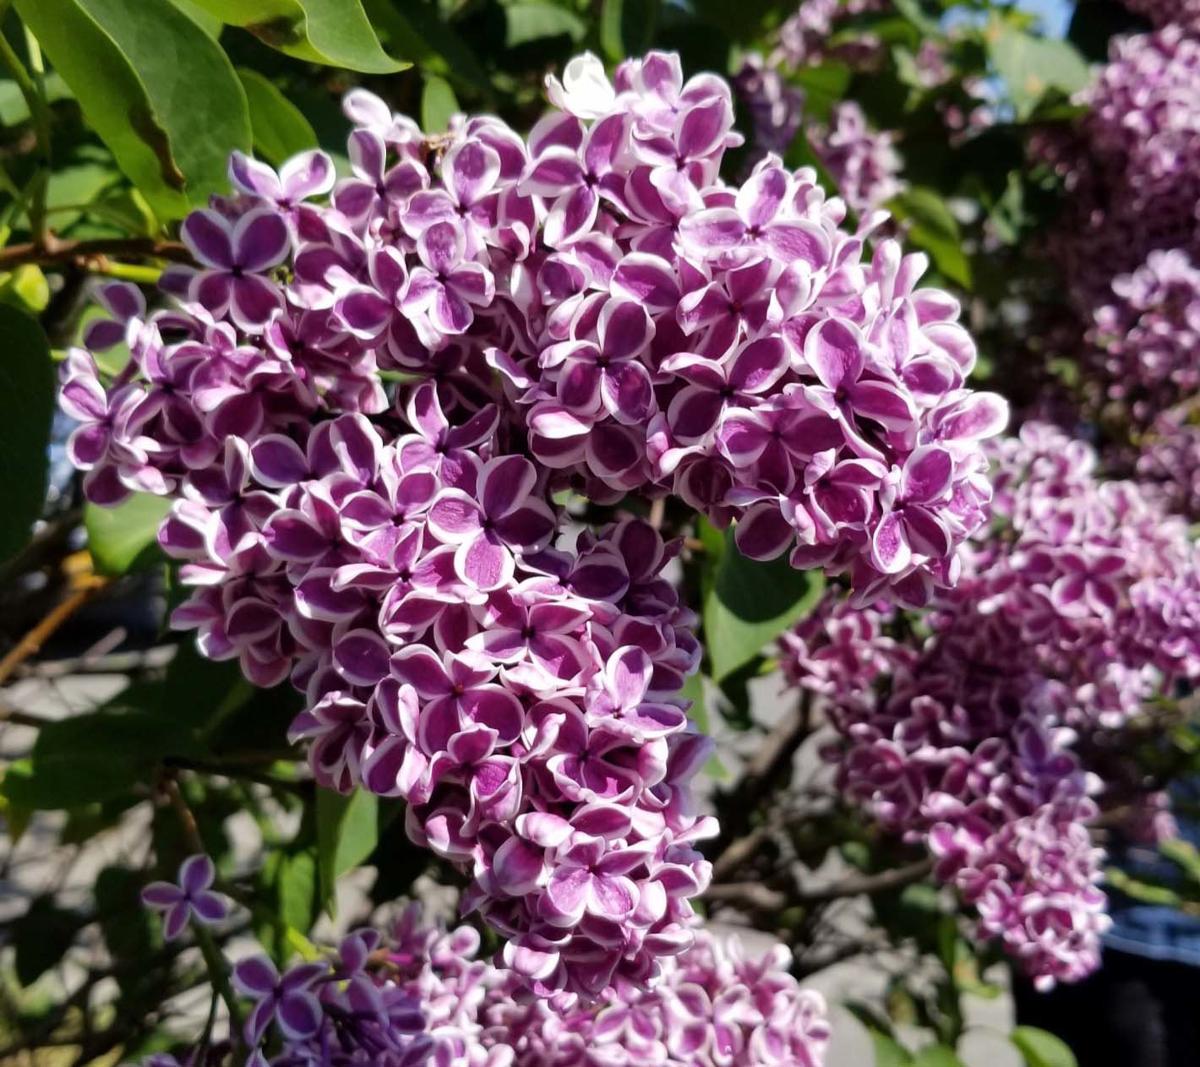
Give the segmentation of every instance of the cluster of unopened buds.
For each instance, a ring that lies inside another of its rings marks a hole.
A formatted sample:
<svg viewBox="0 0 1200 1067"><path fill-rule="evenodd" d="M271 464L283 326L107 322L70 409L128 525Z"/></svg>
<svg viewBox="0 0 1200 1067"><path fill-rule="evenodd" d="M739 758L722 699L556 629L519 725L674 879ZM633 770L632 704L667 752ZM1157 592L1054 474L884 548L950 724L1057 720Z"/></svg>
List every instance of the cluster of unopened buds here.
<svg viewBox="0 0 1200 1067"><path fill-rule="evenodd" d="M783 641L785 668L794 683L825 700L842 742L832 750L843 789L894 831L929 847L938 879L952 883L977 911L981 939L997 939L1042 985L1080 978L1096 967L1106 918L1100 883L1102 854L1090 841L1086 823L1097 813L1093 796L1102 785L1077 754L1077 741L1127 724L1148 701L1165 698L1200 678L1200 562L1183 520L1166 514L1157 499L1132 483L1099 481L1094 450L1046 426L1028 423L1019 436L996 447L996 524L973 544L958 588L942 595L917 625L903 625L890 606L859 609L831 602Z"/></svg>
<svg viewBox="0 0 1200 1067"><path fill-rule="evenodd" d="M826 197L809 169L791 173L770 157L738 188L718 178L724 149L737 142L729 84L710 74L683 80L677 56L656 53L622 65L611 82L595 59L581 56L548 85L554 108L524 140L494 117L463 119L435 140L363 90L346 97L352 176L336 181L329 157L313 151L275 170L236 154L229 171L237 192L186 218L181 233L198 266L173 268L162 279L175 304L151 311L137 288L113 283L98 294L112 317L95 322L66 363L61 402L80 423L69 444L91 500L114 505L136 490L173 499L159 539L194 593L173 617L212 659L238 659L248 679L265 687L290 678L307 703L294 725L320 784L405 798L410 836L456 864L472 879L464 902L507 938L504 961L543 996L594 997L616 982L644 986L692 942L690 902L710 877L695 843L714 827L696 813L689 781L707 754L679 692L700 658L693 617L662 573L677 549L646 522L616 511L610 525L568 536L561 494L575 490L599 506L672 493L722 526L734 521L743 553L850 575L858 597L921 604L956 577L958 548L985 518L990 491L982 442L1004 426L1004 402L965 387L976 353L951 295L916 286L926 262L887 240L866 244L882 215L843 230L844 204ZM94 354L124 339L132 358L111 380L99 372Z"/></svg>

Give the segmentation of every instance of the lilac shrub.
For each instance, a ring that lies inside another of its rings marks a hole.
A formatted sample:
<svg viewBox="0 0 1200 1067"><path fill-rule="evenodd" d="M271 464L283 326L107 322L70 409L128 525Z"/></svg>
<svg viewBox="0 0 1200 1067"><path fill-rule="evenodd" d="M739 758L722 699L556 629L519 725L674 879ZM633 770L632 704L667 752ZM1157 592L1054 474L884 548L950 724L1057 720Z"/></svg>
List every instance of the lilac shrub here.
<svg viewBox="0 0 1200 1067"><path fill-rule="evenodd" d="M1091 843L1085 823L1095 815L1099 779L1084 766L1076 741L1127 723L1148 702L1200 677L1200 575L1186 526L1134 483L1099 481L1094 451L1046 426L1028 423L1019 436L998 445L994 529L975 539L957 589L940 597L917 626L900 627L898 611L886 605L857 609L832 601L782 641L785 669L793 683L823 699L841 740L834 753L841 787L886 827L930 849L937 879L952 884L976 911L981 939L997 939L1040 985L1083 977L1098 965L1099 935L1107 924L1100 881L1102 853Z"/></svg>

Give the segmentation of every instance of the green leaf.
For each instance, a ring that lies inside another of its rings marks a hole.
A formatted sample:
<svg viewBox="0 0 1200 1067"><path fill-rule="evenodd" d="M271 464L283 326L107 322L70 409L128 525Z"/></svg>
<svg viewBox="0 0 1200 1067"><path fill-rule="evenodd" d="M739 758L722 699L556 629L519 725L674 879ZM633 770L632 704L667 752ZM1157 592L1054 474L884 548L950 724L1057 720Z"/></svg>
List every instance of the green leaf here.
<svg viewBox="0 0 1200 1067"><path fill-rule="evenodd" d="M237 72L246 94L253 133L253 142L257 153L264 159L276 166L297 154L316 147L317 137L306 117L271 81L256 71L246 68L238 68Z"/></svg>
<svg viewBox="0 0 1200 1067"><path fill-rule="evenodd" d="M7 126L15 126L29 119L30 115L25 98L14 81L9 80L0 81L0 124ZM55 72L49 72L45 79L45 89L47 102L52 104L60 100L71 98L71 91L60 75Z"/></svg>
<svg viewBox="0 0 1200 1067"><path fill-rule="evenodd" d="M251 134L245 94L224 51L198 24L166 0L16 0L17 9L77 98L90 125L109 147L124 173L142 190L159 218L180 218L193 204L204 204L211 193L227 189L226 160L231 149L250 150Z"/></svg>
<svg viewBox="0 0 1200 1067"><path fill-rule="evenodd" d="M599 27L600 43L608 59L617 62L629 56L640 55L646 52L653 41L658 22L661 3L657 0L604 0Z"/></svg>
<svg viewBox="0 0 1200 1067"><path fill-rule="evenodd" d="M12 804L40 810L69 809L109 799L127 793L135 783L146 780L159 759L168 752L186 750L189 746L177 722L167 716L143 709L113 705L96 711L47 724L40 729L31 756L14 762L4 775L0 790Z"/></svg>
<svg viewBox="0 0 1200 1067"><path fill-rule="evenodd" d="M913 1063L913 1056L892 1037L871 1028L869 1034L873 1046L875 1067L907 1067Z"/></svg>
<svg viewBox="0 0 1200 1067"><path fill-rule="evenodd" d="M13 272L0 275L0 300L12 305L20 310L37 315L47 307L50 297L49 283L41 269L33 264L24 264L17 267Z"/></svg>
<svg viewBox="0 0 1200 1067"><path fill-rule="evenodd" d="M457 85L469 87L488 99L492 94L492 86L487 74L469 45L431 5L417 0L364 0L364 5L372 24L392 50L407 56L424 72L437 74L447 78Z"/></svg>
<svg viewBox="0 0 1200 1067"><path fill-rule="evenodd" d="M316 857L311 849L281 854L276 881L278 905L278 919L285 929L289 927L305 934L311 929L317 913L316 898L318 879Z"/></svg>
<svg viewBox="0 0 1200 1067"><path fill-rule="evenodd" d="M25 545L45 502L48 465L47 455L54 404L55 377L47 340L40 326L30 317L8 304L0 304L0 485L4 486L3 507L0 511L0 561L8 559Z"/></svg>
<svg viewBox="0 0 1200 1067"><path fill-rule="evenodd" d="M874 1007L859 1001L848 1001L844 1006L859 1022L867 1031L873 1046L875 1067L905 1067L912 1063L912 1056L895 1038L888 1020L880 1015Z"/></svg>
<svg viewBox="0 0 1200 1067"><path fill-rule="evenodd" d="M928 253L937 269L946 277L968 289L972 286L970 264L963 250L959 226L943 199L934 190L915 185L905 190L888 202L887 207L897 219L908 224L906 242Z"/></svg>
<svg viewBox="0 0 1200 1067"><path fill-rule="evenodd" d="M1044 1030L1027 1026L1018 1026L1011 1033L1010 1040L1021 1054L1027 1067L1077 1067L1077 1061L1072 1051L1060 1038Z"/></svg>
<svg viewBox="0 0 1200 1067"><path fill-rule="evenodd" d="M112 509L89 504L84 508L84 523L88 538L88 546L98 571L106 575L119 576L133 569L142 569L144 564L158 558L156 539L159 524L169 511L170 503L168 499L147 494L136 494Z"/></svg>
<svg viewBox="0 0 1200 1067"><path fill-rule="evenodd" d="M205 11L193 0L170 0L170 2L190 18L210 37L215 40L218 38L223 27L222 21Z"/></svg>
<svg viewBox="0 0 1200 1067"><path fill-rule="evenodd" d="M78 913L57 907L51 895L41 895L34 899L25 913L13 923L11 934L15 955L15 969L17 978L22 986L30 986L44 973L60 962L72 944L76 934L85 922Z"/></svg>
<svg viewBox="0 0 1200 1067"><path fill-rule="evenodd" d="M126 993L152 997L160 977L154 970L146 970L144 963L156 948L156 920L148 910L141 905L139 894L145 882L145 875L128 867L112 866L103 869L96 878L93 890L105 945L114 961L137 964L136 968L120 967L115 979Z"/></svg>
<svg viewBox="0 0 1200 1067"><path fill-rule="evenodd" d="M449 83L444 79L436 75L426 75L421 104L422 128L428 134L442 133L448 129L450 120L460 109L455 93Z"/></svg>
<svg viewBox="0 0 1200 1067"><path fill-rule="evenodd" d="M771 562L760 562L747 559L737 549L731 531L726 531L719 560L703 605L704 632L714 680L719 682L748 662L781 633L807 614L820 596L823 588L823 579L819 572L797 570L791 566L785 555Z"/></svg>
<svg viewBox="0 0 1200 1067"><path fill-rule="evenodd" d="M1068 96L1088 85L1090 75L1087 65L1077 49L1065 40L1037 37L1004 23L995 22L987 31L991 61L1007 86L1018 118L1027 118L1048 90L1056 89Z"/></svg>
<svg viewBox="0 0 1200 1067"><path fill-rule="evenodd" d="M323 788L318 790L316 800L317 844L320 898L323 903L331 905L337 878L362 863L373 851L378 840L378 797L360 788L347 796Z"/></svg>
<svg viewBox="0 0 1200 1067"><path fill-rule="evenodd" d="M917 1052L910 1061L912 1067L963 1067L962 1062L953 1049L945 1045L928 1045Z"/></svg>
<svg viewBox="0 0 1200 1067"><path fill-rule="evenodd" d="M191 0L197 5L227 24L244 28L269 46L291 56L311 62L368 73L385 74L404 70L410 65L396 60L385 53L359 0Z"/></svg>
<svg viewBox="0 0 1200 1067"><path fill-rule="evenodd" d="M833 106L845 98L853 76L853 71L847 64L831 62L822 65L803 68L795 73L792 79L804 92L804 113L807 121L824 122L828 120Z"/></svg>
<svg viewBox="0 0 1200 1067"><path fill-rule="evenodd" d="M507 30L506 45L510 48L551 37L565 35L578 42L587 32L587 24L570 10L547 2L519 2L506 7Z"/></svg>

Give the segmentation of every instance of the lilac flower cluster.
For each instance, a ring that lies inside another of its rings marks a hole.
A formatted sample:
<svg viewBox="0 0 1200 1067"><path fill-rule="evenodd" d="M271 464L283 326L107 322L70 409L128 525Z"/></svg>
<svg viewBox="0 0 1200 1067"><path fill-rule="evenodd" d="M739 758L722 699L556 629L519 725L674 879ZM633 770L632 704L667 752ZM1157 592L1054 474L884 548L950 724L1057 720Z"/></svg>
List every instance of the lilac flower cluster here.
<svg viewBox="0 0 1200 1067"><path fill-rule="evenodd" d="M759 959L746 957L736 940L722 941L700 929L687 950L664 961L661 979L651 991L623 982L589 1005L566 1008L545 1000L529 1000L521 977L479 958L480 935L467 925L450 931L423 924L416 905L409 905L386 938L370 928L353 932L333 950L289 967L282 973L263 955L243 959L233 967L233 986L252 1006L242 1034L251 1053L247 1067L298 1067L312 1063L332 1067L585 1067L600 1063L617 1067L821 1067L830 1034L822 996L803 989L788 972L790 954L779 944ZM179 1067L175 1057L156 1056L144 1067Z"/></svg>
<svg viewBox="0 0 1200 1067"><path fill-rule="evenodd" d="M626 519L565 541L552 494L572 487L607 505L630 493L674 493L721 524L735 519L743 552L850 573L862 596L888 595L915 605L955 578L957 548L983 520L990 491L981 442L1004 425L1004 402L965 387L976 353L951 296L915 286L926 262L886 240L864 256L869 220L854 235L840 228L845 205L824 197L811 171L787 172L771 157L737 190L717 178L723 150L735 142L729 84L708 74L684 82L677 57L658 53L622 65L611 83L594 57L580 57L547 83L553 109L524 141L495 118L473 117L433 140L365 91L348 94L350 176L338 182L324 153L308 152L276 171L236 153L229 169L237 193L187 217L181 233L197 264L163 277L176 305L151 313L137 288L112 283L98 294L110 317L94 323L65 362L62 406L80 422L68 447L92 501L114 505L136 490L173 499L159 539L194 592L172 617L212 659L235 659L256 685L295 684L307 705L294 724L320 784L406 798L409 836L460 866L473 879L465 901L509 938L505 960L539 992L596 995L614 981L644 984L689 943L690 902L710 876L694 844L713 827L694 813L689 781L707 752L678 693L700 658L691 616L661 573L674 551L647 523ZM124 339L132 358L108 381L94 357Z"/></svg>
<svg viewBox="0 0 1200 1067"><path fill-rule="evenodd" d="M872 130L860 106L854 101L843 101L833 107L827 127L817 129L811 139L812 146L821 162L833 178L841 195L856 212L863 213L879 208L903 190L903 184L900 179L901 161L894 147L894 136L889 132Z"/></svg>
<svg viewBox="0 0 1200 1067"><path fill-rule="evenodd" d="M884 46L878 38L868 33L859 34L852 40L834 40L840 21L870 12L887 10L887 0L801 0L793 14L777 30L775 46L769 58L772 65L793 69L837 59L858 67L867 64L883 50Z"/></svg>
<svg viewBox="0 0 1200 1067"><path fill-rule="evenodd" d="M429 1033L437 1043L432 1062L439 1067L500 1067L580 1067L600 1063L617 1067L723 1067L734 1064L756 1067L820 1067L829 1035L823 999L815 992L803 990L788 972L789 952L779 945L760 959L746 958L736 941L724 942L699 929L691 948L665 962L661 981L650 991L628 986L610 989L597 1004L562 1015L545 1001L522 1002L512 977L475 959L479 938L467 927L447 933L422 927L411 912L399 923L390 959L400 973L399 984L424 1006Z"/></svg>
<svg viewBox="0 0 1200 1067"><path fill-rule="evenodd" d="M1109 63L1080 98L1090 107L1073 142L1043 144L1043 153L1066 174L1070 198L1055 246L1076 303L1085 315L1111 301L1113 278L1137 270L1155 249L1179 249L1190 254L1197 252L1197 222L1195 211L1200 189L1200 42L1175 24L1152 33L1114 40Z"/></svg>
<svg viewBox="0 0 1200 1067"><path fill-rule="evenodd" d="M1172 25L1179 26L1194 37L1200 30L1200 5L1194 0L1123 0L1124 4L1129 10L1146 18L1156 29Z"/></svg>
<svg viewBox="0 0 1200 1067"><path fill-rule="evenodd" d="M974 543L958 588L940 597L918 627L897 625L900 616L889 606L860 609L832 603L781 643L789 679L824 698L841 740L836 752L841 787L885 825L914 841L924 841L936 861L936 877L954 885L977 913L980 937L997 939L1039 983L1078 979L1098 964L1098 937L1105 927L1100 860L1084 825L1094 814L1099 780L1083 766L1073 747L1079 735L1123 725L1150 699L1200 676L1200 571L1184 525L1131 483L1097 481L1093 450L1047 427L1029 423L1018 438L1000 443L995 506L1002 523Z"/></svg>
<svg viewBox="0 0 1200 1067"><path fill-rule="evenodd" d="M241 1035L250 1052L245 1067L300 1067L317 1063L329 1067L421 1067L431 1064L435 1041L425 1030L423 1006L415 994L382 973L376 961L382 941L377 931L364 928L342 939L335 954L291 965L282 974L265 954L240 960L233 968L233 988L252 1004ZM267 1048L276 1046L280 1050L268 1057Z"/></svg>
<svg viewBox="0 0 1200 1067"><path fill-rule="evenodd" d="M700 657L691 617L659 574L672 551L644 521L624 520L595 534L583 532L570 553L551 546L558 521L527 458L495 453L495 410L487 406L456 427L443 415L433 383L416 388L405 411L412 430L387 443L362 415L343 414L308 428L229 439L220 467L190 474L159 538L197 592L172 616L175 626L197 628L201 650L214 659L239 657L246 675L261 685L291 677L308 705L291 726L290 738L304 741L318 783L344 792L357 786L407 800L408 836L462 867L473 879L467 902L510 938L505 959L540 991L597 994L618 975L643 983L655 977L657 959L686 947L690 899L707 885L708 867L692 846L712 821L695 817L688 781L707 755L707 741L690 728L678 691Z"/></svg>
<svg viewBox="0 0 1200 1067"><path fill-rule="evenodd" d="M1174 249L1151 251L1145 263L1131 274L1118 276L1111 285L1115 301L1098 309L1088 341L1101 358L1098 378L1104 385L1108 399L1119 402L1138 426L1144 427L1158 414L1200 388L1200 362L1195 358L1200 345L1200 271L1186 252Z"/></svg>
<svg viewBox="0 0 1200 1067"><path fill-rule="evenodd" d="M1138 478L1160 490L1172 509L1194 520L1200 516L1200 424L1194 404L1181 403L1170 409L1158 413L1134 447L1124 449L1115 457L1117 463L1123 463L1135 472Z"/></svg>
<svg viewBox="0 0 1200 1067"><path fill-rule="evenodd" d="M325 408L378 416L387 405L377 370L434 375L477 397L493 370L503 383L506 415L523 419L532 457L551 473L551 488L572 482L595 499L672 491L722 525L738 517L742 550L761 559L795 545L794 563L852 572L864 592L891 587L910 598L952 578L954 549L983 519L987 495L980 441L1004 425L1004 402L964 387L976 355L954 300L938 290L914 288L926 262L883 240L864 263L864 237L881 219L873 216L853 235L840 229L845 206L825 198L809 169L790 173L769 157L738 190L716 177L725 147L735 142L729 85L712 75L683 82L677 57L657 53L620 67L614 85L590 56L573 61L550 95L565 108L542 119L526 143L493 118L466 120L438 152L376 98L351 93L347 111L359 122L348 147L356 176L337 184L327 209L304 202L333 183L329 161L317 153L292 162L282 175L238 156L230 171L242 195L189 217L182 234L203 268L186 279L173 277L199 321L211 316L228 354L219 373L192 346L138 384L125 375L106 392L82 354L71 358L64 402L86 424L72 446L94 499L112 501L129 489L178 492L173 466L214 463L223 437L259 433L276 406L290 402L292 423ZM896 541L886 530L903 526L909 471L932 448L945 475L919 503L930 520L919 537ZM199 362L201 410L185 414L178 393ZM294 277L282 287L265 273L287 259ZM140 400L146 389L170 392L169 402ZM817 499L831 492L842 502L830 513ZM126 323L140 322L140 307L121 309ZM297 353L315 364L297 376ZM271 357L250 366L250 347Z"/></svg>

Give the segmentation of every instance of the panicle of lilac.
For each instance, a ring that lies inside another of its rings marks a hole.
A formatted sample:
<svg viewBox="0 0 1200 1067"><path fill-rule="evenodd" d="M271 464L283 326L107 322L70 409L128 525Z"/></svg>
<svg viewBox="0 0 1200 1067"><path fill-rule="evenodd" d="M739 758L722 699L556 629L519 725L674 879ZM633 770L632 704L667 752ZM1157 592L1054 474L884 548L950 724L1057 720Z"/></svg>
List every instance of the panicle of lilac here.
<svg viewBox="0 0 1200 1067"><path fill-rule="evenodd" d="M1100 394L1084 400L1118 438L1105 449L1105 467L1116 472L1129 472L1162 490L1172 510L1193 517L1200 513L1200 441L1194 425L1195 394L1200 382L1200 372L1194 356L1200 343L1200 274L1190 253L1182 249L1152 250L1137 271L1113 279L1109 302L1097 309L1087 337L1088 383Z"/></svg>
<svg viewBox="0 0 1200 1067"><path fill-rule="evenodd" d="M660 980L650 991L624 983L608 990L597 1003L564 1011L552 1002L525 998L513 976L475 959L479 939L469 927L447 932L422 926L410 911L398 925L391 960L401 975L400 984L425 1007L429 1033L437 1043L430 1062L441 1067L580 1067L601 1062L616 1067L722 1067L734 1063L748 1067L821 1067L830 1034L822 996L802 988L788 972L789 953L780 945L759 959L747 957L735 940L724 941L699 928L689 949L665 962Z"/></svg>
<svg viewBox="0 0 1200 1067"><path fill-rule="evenodd" d="M857 66L867 64L882 51L884 45L876 36L865 32L850 40L833 41L839 22L866 13L887 10L887 0L802 0L792 15L782 23L776 34L775 46L769 58L771 65L793 69L837 59Z"/></svg>
<svg viewBox="0 0 1200 1067"><path fill-rule="evenodd" d="M1172 25L1177 25L1194 37L1200 30L1200 4L1193 0L1123 0L1124 6L1131 11L1144 17L1156 28L1162 28Z"/></svg>
<svg viewBox="0 0 1200 1067"><path fill-rule="evenodd" d="M898 627L895 608L857 608L832 601L780 644L789 679L825 699L841 741L834 751L841 787L886 826L931 850L938 879L953 884L978 916L979 936L998 941L1041 985L1080 978L1098 965L1098 938L1107 925L1099 884L1102 857L1085 830L1101 784L1076 755L1076 738L1123 725L1148 701L1200 676L1197 554L1182 520L1164 513L1160 499L1132 483L1099 481L1093 449L1047 426L1031 423L996 446L995 526L974 539L957 589L939 596L917 626Z"/></svg>
<svg viewBox="0 0 1200 1067"><path fill-rule="evenodd" d="M1200 515L1200 425L1196 421L1195 404L1184 401L1169 409L1159 412L1138 440L1136 448L1124 450L1116 460L1136 472L1138 479L1153 485L1162 492L1171 510L1194 519Z"/></svg>
<svg viewBox="0 0 1200 1067"><path fill-rule="evenodd" d="M253 1004L244 1029L253 1067L298 1067L315 1064L337 1067L583 1067L601 1063L617 1067L822 1067L830 1033L825 1003L819 993L803 989L788 971L790 953L780 944L760 957L747 956L735 938L723 939L697 928L688 948L664 961L660 979L652 989L620 982L588 1005L532 998L519 975L479 957L480 935L469 925L447 930L422 922L418 906L410 904L385 937L376 929L356 930L332 950L280 972L264 955L244 959L234 966L233 986ZM145 1060L145 1067L178 1067L174 1057Z"/></svg>
<svg viewBox="0 0 1200 1067"><path fill-rule="evenodd" d="M756 161L769 153L783 157L788 153L802 124L804 99L803 91L788 82L778 66L774 66L759 53L750 53L744 59L741 67L731 83L750 115L752 124L752 152Z"/></svg>
<svg viewBox="0 0 1200 1067"><path fill-rule="evenodd" d="M862 213L877 209L902 191L901 160L894 146L894 137L890 132L872 130L860 106L855 101L843 101L833 107L828 124L815 130L810 140L813 150L833 179L840 194L854 211Z"/></svg>
<svg viewBox="0 0 1200 1067"><path fill-rule="evenodd" d="M1200 191L1200 43L1177 24L1153 32L1114 40L1107 65L1079 99L1090 108L1072 138L1044 139L1039 150L1066 175L1070 197L1064 221L1051 243L1066 272L1071 293L1084 315L1112 301L1111 282L1117 276L1138 270L1152 250L1176 248L1194 255L1197 250L1196 206Z"/></svg>
<svg viewBox="0 0 1200 1067"><path fill-rule="evenodd" d="M689 780L707 756L707 743L689 724L678 691L700 658L691 616L659 573L673 552L645 522L628 520L580 537L570 553L551 546L559 525L528 459L494 453L495 412L485 408L459 427L448 423L431 383L416 389L406 412L414 431L386 443L360 415L341 415L310 430L302 448L293 435L266 435L244 452L231 443L219 479L203 486L209 496L178 501L161 538L197 591L174 615L175 625L198 629L201 650L215 658L239 657L247 675L263 685L289 677L307 699L289 734L306 745L318 783L344 792L357 786L406 800L409 837L458 865L473 879L466 902L510 939L506 958L538 991L595 995L618 976L648 983L661 957L687 945L690 899L705 888L710 873L694 842L712 832L711 819L696 816Z"/></svg>
<svg viewBox="0 0 1200 1067"><path fill-rule="evenodd" d="M1099 379L1103 382L1108 399L1118 401L1138 427L1145 428L1155 415L1196 391L1200 383L1200 366L1195 355L1200 342L1200 273L1187 252L1181 249L1151 251L1144 264L1131 274L1117 276L1112 283L1113 301L1097 309L1088 339L1100 356Z"/></svg>
<svg viewBox="0 0 1200 1067"><path fill-rule="evenodd" d="M188 218L183 231L199 267L172 271L165 283L177 305L152 312L132 285L105 285L98 296L108 313L64 364L63 406L80 422L70 446L91 500L112 505L137 490L173 498L159 539L195 592L173 617L212 659L236 659L254 684L294 683L307 705L293 726L322 785L405 797L410 836L459 865L472 879L466 902L509 938L509 963L542 994L596 995L614 981L643 984L689 942L690 902L710 876L694 844L713 827L695 813L689 781L706 755L678 693L699 659L692 616L660 573L675 550L644 523L626 520L564 544L552 493L573 486L600 502L673 492L722 525L734 520L743 552L850 574L860 597L918 604L957 576L959 547L984 519L990 491L982 442L1003 428L1004 402L965 387L976 353L952 296L916 286L926 261L885 240L866 253L873 217L853 233L842 228L845 204L825 198L810 169L791 173L770 157L736 190L717 177L724 150L737 143L729 84L712 74L684 80L677 56L654 52L607 75L594 57L580 56L547 85L553 109L524 141L494 117L463 118L446 137L431 140L369 92L348 95L350 175L334 183L329 158L308 152L279 171L235 155L229 171L237 193ZM132 359L114 378L102 375L94 355L124 339Z"/></svg>
<svg viewBox="0 0 1200 1067"><path fill-rule="evenodd" d="M717 177L724 150L737 142L729 84L710 74L684 81L677 56L654 53L622 65L611 83L594 57L579 57L548 90L558 104L523 141L494 118L464 120L440 153L424 154L408 120L386 120L383 102L352 93L351 176L334 186L331 209L302 201L327 186L325 167L307 156L284 179L236 158L232 171L240 195L190 218L184 232L204 268L177 280L194 314L179 323L127 308L107 332L137 336L142 378L105 391L84 351L69 360L63 401L83 424L71 450L95 498L113 503L129 491L177 492L180 472L215 463L225 440L273 433L333 410L379 417L387 405L379 370L434 375L469 407L500 399L506 419L524 422L533 458L553 472L551 489L572 483L598 500L613 500L628 492L675 493L722 525L738 519L742 550L762 558L793 547L795 564L851 573L864 597L887 591L909 602L952 580L956 548L982 520L988 497L980 442L1004 425L1003 401L965 388L976 353L951 296L915 286L927 262L882 239L868 256L865 239L884 217L872 215L853 234L841 228L846 206L824 196L811 170L788 172L771 156L737 189ZM930 448L947 476L920 503L929 523L899 522L907 469ZM854 197L869 197L880 153L862 153L837 131L830 148L846 155ZM269 271L289 251L293 277L281 284ZM493 372L504 386L501 397L485 394ZM838 130L856 124L847 110Z"/></svg>

